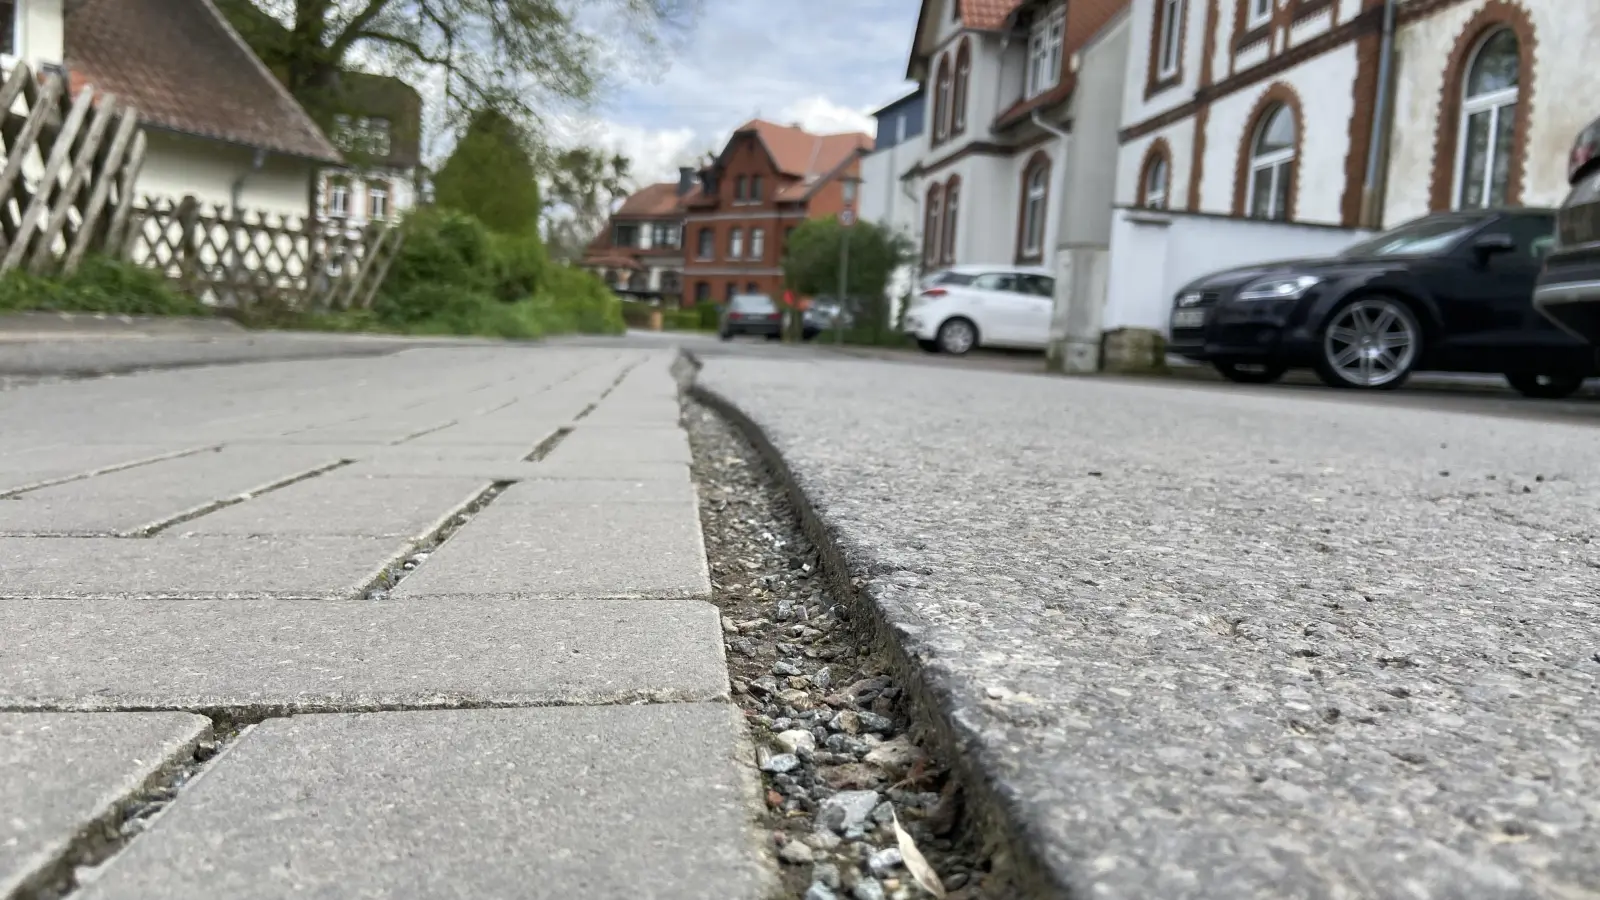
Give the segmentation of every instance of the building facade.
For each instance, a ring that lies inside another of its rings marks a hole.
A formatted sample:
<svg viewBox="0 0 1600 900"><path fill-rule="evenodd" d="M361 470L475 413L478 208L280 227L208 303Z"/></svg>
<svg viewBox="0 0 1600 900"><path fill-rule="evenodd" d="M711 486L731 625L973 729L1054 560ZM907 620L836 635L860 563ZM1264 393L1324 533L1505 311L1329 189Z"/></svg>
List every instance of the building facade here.
<svg viewBox="0 0 1600 900"><path fill-rule="evenodd" d="M653 184L630 195L610 218L604 230L587 246L582 263L583 267L595 273L617 293L640 300L678 304L683 300L684 251L683 244L685 199L695 187L694 169L682 169L679 181Z"/></svg>
<svg viewBox="0 0 1600 900"><path fill-rule="evenodd" d="M872 149L873 139L864 133L812 134L796 126L753 120L737 129L716 159L696 173L698 184L684 196L684 286L686 303L723 302L737 293L765 293L777 298L784 291L782 261L788 235L805 220L859 212L862 155Z"/></svg>
<svg viewBox="0 0 1600 900"><path fill-rule="evenodd" d="M339 74L338 103L343 111L335 114L329 137L344 155L347 165L322 169L318 176L316 211L318 218L343 221L358 227L368 223L393 221L417 204L426 186L421 163L422 102L418 92L400 79L347 70Z"/></svg>
<svg viewBox="0 0 1600 900"><path fill-rule="evenodd" d="M1073 109L1087 50L1118 22L1127 0L924 0L907 73L926 97L928 126L922 156L904 175L921 203L919 227L922 265L924 269L964 263L1010 263L1054 266L1072 165ZM1120 73L1121 59L1112 68Z"/></svg>
<svg viewBox="0 0 1600 900"><path fill-rule="evenodd" d="M1572 138L1597 112L1583 100L1600 89L1600 73L1580 61L1594 34L1590 16L1575 24L1573 3L1552 0L1132 0L1133 51L1129 57L1117 175L1109 327L1163 329L1172 292L1192 277L1230 264L1334 250L1369 232L1434 211L1500 205L1556 206L1566 192L1564 159Z"/></svg>
<svg viewBox="0 0 1600 900"><path fill-rule="evenodd" d="M920 246L921 201L907 176L913 166L922 162L926 149L926 104L924 91L919 87L910 93L875 111L876 136L874 149L862 157L861 217L905 238L914 246ZM914 261L895 272L887 289L891 321L898 317L901 302L912 289L921 267Z"/></svg>

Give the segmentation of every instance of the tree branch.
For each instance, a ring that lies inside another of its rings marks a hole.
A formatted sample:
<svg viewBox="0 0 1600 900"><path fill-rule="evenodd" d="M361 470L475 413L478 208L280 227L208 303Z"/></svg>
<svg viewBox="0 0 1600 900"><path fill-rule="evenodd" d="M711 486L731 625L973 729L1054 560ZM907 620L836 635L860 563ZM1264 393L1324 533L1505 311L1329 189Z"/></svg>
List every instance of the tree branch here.
<svg viewBox="0 0 1600 900"><path fill-rule="evenodd" d="M368 27L388 6L393 0L368 0L367 5L349 21L339 35L335 37L329 46L330 54L336 59L343 59L345 52L358 40L369 36Z"/></svg>

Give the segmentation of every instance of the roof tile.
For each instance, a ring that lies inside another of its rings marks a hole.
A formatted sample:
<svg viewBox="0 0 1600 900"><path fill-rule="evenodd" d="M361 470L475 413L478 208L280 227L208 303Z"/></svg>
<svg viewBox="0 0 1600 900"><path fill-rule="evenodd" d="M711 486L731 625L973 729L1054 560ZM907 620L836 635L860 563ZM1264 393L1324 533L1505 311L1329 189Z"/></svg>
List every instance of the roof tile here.
<svg viewBox="0 0 1600 900"><path fill-rule="evenodd" d="M652 217L669 216L681 213L682 205L677 182L663 182L647 186L629 195L613 215L617 217Z"/></svg>
<svg viewBox="0 0 1600 900"><path fill-rule="evenodd" d="M804 181L827 174L844 162L849 156L860 150L872 150L874 140L865 133L857 132L817 135L795 126L784 126L757 118L740 127L739 132L754 131L772 156L778 171L798 177Z"/></svg>
<svg viewBox="0 0 1600 900"><path fill-rule="evenodd" d="M318 126L229 26L209 0L81 0L65 17L65 59L75 87L86 82L135 106L146 125L322 162L341 163L341 156Z"/></svg>
<svg viewBox="0 0 1600 900"><path fill-rule="evenodd" d="M979 30L996 30L1002 27L1013 11L1022 4L1023 0L960 0L962 24L967 28Z"/></svg>

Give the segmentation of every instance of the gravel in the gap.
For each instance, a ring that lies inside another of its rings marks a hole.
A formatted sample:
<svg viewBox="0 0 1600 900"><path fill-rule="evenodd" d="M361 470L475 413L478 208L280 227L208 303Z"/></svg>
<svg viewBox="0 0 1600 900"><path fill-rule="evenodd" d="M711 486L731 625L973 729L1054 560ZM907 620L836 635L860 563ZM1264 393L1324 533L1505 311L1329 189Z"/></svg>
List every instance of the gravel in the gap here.
<svg viewBox="0 0 1600 900"><path fill-rule="evenodd" d="M956 900L987 900L984 885L987 864L972 837L960 826L960 795L943 768L911 736L904 700L884 661L869 653L864 637L849 623L849 608L834 597L788 500L750 445L722 419L698 404L688 403L686 411L716 604L720 607L734 695L749 724L765 791L764 825L783 880L784 895L811 900L902 900L929 896L905 869L892 824L896 814Z"/></svg>

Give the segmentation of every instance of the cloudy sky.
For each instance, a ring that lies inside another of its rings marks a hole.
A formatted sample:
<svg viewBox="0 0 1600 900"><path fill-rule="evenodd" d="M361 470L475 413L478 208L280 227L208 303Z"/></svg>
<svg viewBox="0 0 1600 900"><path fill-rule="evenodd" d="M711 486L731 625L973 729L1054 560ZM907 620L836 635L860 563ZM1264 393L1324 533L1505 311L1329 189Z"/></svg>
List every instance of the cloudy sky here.
<svg viewBox="0 0 1600 900"><path fill-rule="evenodd" d="M703 12L693 30L672 43L657 66L631 67L618 88L589 116L562 125L576 139L620 152L632 159L639 184L675 179L677 166L721 145L735 127L756 116L823 132L853 130L872 132L872 120L865 114L909 90L903 78L919 0L703 0Z"/></svg>

